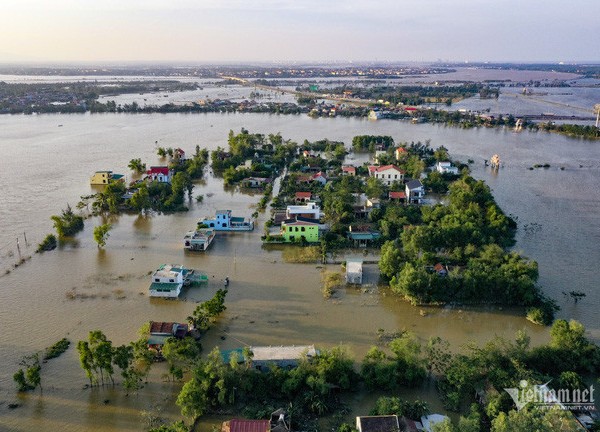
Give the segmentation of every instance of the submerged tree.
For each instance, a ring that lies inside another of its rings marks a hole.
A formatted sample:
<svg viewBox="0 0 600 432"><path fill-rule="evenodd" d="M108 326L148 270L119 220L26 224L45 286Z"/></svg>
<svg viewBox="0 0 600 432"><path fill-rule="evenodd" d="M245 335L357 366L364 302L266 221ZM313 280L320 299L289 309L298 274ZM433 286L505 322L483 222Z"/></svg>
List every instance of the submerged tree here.
<svg viewBox="0 0 600 432"><path fill-rule="evenodd" d="M70 237L80 231L84 229L84 224L83 217L75 214L72 209L67 203L67 208L63 210L60 216L55 215L50 218L54 222L54 226L58 234L59 238Z"/></svg>
<svg viewBox="0 0 600 432"><path fill-rule="evenodd" d="M141 174L145 172L146 170L146 164L142 162L140 158L138 158L130 160L128 166L131 170L136 172L137 174Z"/></svg>
<svg viewBox="0 0 600 432"><path fill-rule="evenodd" d="M93 232L94 236L94 240L95 240L99 248L103 248L106 244L106 240L109 236L109 232L112 228L112 226L109 222L95 227Z"/></svg>

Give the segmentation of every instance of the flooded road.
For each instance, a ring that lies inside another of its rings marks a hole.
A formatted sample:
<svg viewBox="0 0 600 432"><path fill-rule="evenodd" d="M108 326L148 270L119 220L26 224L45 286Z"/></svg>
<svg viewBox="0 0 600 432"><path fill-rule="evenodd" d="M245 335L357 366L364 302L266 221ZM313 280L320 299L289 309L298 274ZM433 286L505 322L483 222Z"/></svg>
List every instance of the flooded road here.
<svg viewBox="0 0 600 432"><path fill-rule="evenodd" d="M208 173L193 193L205 195L203 203L190 202L190 211L173 215L121 216L109 220L114 225L104 251L98 250L92 238L93 227L103 222L96 218L88 219L75 244L41 255L33 254L36 244L53 229L49 217L90 192L89 178L95 170L109 169L132 176L126 164L137 156L150 165L160 164L155 147L180 147L191 153L196 145L209 148L226 147L228 131L245 128L254 133L278 133L297 142L327 138L348 143L358 134L389 134L398 142L430 139L433 147L444 145L456 159L474 159L473 175L489 183L501 208L518 219L517 249L539 262L540 286L563 307L558 316L583 321L592 337L600 340L600 321L597 312L600 301L595 270L600 259L600 145L550 134L491 129L465 130L392 121L371 122L358 119L311 119L307 117L246 114L107 115L0 116L0 198L0 323L0 431L58 430L137 431L143 428L141 412L160 405L164 415L176 418L178 411L172 402L180 385L162 381L160 367L154 368L147 387L135 395L126 396L120 388L83 390L86 381L74 348L42 366L43 397L36 392L17 399L12 378L22 356L45 348L65 336L75 343L94 329L100 329L117 345L137 339L137 331L146 320L183 321L199 302L212 297L226 276L231 279L224 317L202 342L206 352L216 345L224 349L243 345L314 344L324 348L347 343L358 361L375 342L377 330L409 329L425 340L433 334L448 339L455 349L469 340L484 341L496 335L509 337L524 327L537 343L547 340L547 330L527 323L519 310L464 310L428 308L424 317L418 309L376 289L377 269L368 267L369 284L364 290L342 289L330 300L323 300L320 290L321 265L284 263L280 250L263 248L260 241L266 216L261 214L254 233L219 233L207 254L188 254L182 250L182 237L201 216L212 216L217 209L232 209L234 214L248 217L261 197L224 191L221 180ZM209 273L209 285L185 290L181 301L148 299L148 273L163 263L179 263ZM482 162L498 152L506 166L494 174ZM567 301L562 291L581 290L588 296L577 304ZM17 237L22 256L33 257L15 269L18 260ZM528 170L535 163L549 163L551 168ZM19 401L23 406L9 411L7 404Z"/></svg>

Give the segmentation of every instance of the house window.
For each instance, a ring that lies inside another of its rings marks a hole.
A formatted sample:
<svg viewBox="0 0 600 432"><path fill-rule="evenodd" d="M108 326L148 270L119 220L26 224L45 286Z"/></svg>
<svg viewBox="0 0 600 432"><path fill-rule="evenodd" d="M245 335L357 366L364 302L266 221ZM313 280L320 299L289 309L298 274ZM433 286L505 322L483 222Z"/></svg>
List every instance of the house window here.
<svg viewBox="0 0 600 432"><path fill-rule="evenodd" d="M396 180L398 177L397 173L394 177Z"/></svg>
<svg viewBox="0 0 600 432"><path fill-rule="evenodd" d="M301 227L301 231L304 232L305 231L305 227Z"/></svg>
<svg viewBox="0 0 600 432"><path fill-rule="evenodd" d="M159 278L155 278L154 281L156 282L160 282L160 279Z"/></svg>
<svg viewBox="0 0 600 432"><path fill-rule="evenodd" d="M170 280L168 281L172 283L176 281L173 279L168 279Z"/></svg>
<svg viewBox="0 0 600 432"><path fill-rule="evenodd" d="M298 232L299 231L298 227L295 227L295 232Z"/></svg>

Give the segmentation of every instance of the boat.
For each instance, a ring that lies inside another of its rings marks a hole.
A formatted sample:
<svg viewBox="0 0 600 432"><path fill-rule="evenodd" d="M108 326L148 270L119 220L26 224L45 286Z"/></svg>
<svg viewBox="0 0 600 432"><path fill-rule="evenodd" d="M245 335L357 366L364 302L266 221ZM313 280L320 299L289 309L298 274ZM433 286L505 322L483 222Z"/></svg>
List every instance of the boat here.
<svg viewBox="0 0 600 432"><path fill-rule="evenodd" d="M205 227L208 228L214 228L215 231L252 231L254 228L254 224L253 220L232 216L231 210L218 210L215 217L210 219L205 217L198 221L199 228Z"/></svg>
<svg viewBox="0 0 600 432"><path fill-rule="evenodd" d="M187 232L184 237L184 248L188 250L199 251L206 251L212 242L215 236L215 230L211 228L199 228L198 230L192 231Z"/></svg>

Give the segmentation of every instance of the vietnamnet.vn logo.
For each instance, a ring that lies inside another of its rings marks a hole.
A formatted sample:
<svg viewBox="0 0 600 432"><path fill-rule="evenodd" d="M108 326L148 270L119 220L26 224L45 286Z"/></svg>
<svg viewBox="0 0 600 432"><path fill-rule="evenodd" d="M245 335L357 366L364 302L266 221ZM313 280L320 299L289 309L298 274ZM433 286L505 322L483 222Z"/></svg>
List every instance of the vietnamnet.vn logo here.
<svg viewBox="0 0 600 432"><path fill-rule="evenodd" d="M557 408L565 410L581 411L591 411L596 409L594 395L595 389L593 385L583 389L560 389L556 390L548 387L549 382L539 385L531 385L527 380L521 380L518 388L505 388L515 403L518 411L530 403L539 408Z"/></svg>

